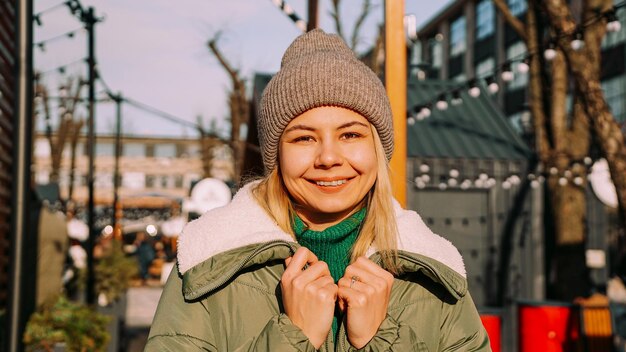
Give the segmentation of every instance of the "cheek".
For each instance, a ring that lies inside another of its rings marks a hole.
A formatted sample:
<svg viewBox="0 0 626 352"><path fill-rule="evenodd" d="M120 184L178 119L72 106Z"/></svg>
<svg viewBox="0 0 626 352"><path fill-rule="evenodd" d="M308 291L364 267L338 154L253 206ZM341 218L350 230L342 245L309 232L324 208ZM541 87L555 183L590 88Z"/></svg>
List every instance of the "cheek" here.
<svg viewBox="0 0 626 352"><path fill-rule="evenodd" d="M376 174L377 170L377 162L376 157L374 152L366 149L360 149L352 153L350 157L350 162L353 168L362 174L367 174L371 173Z"/></svg>
<svg viewBox="0 0 626 352"><path fill-rule="evenodd" d="M302 153L302 151L287 145L279 150L279 163L281 172L283 179L288 180L286 179L297 177L303 174L306 170L307 163L306 160L306 153Z"/></svg>

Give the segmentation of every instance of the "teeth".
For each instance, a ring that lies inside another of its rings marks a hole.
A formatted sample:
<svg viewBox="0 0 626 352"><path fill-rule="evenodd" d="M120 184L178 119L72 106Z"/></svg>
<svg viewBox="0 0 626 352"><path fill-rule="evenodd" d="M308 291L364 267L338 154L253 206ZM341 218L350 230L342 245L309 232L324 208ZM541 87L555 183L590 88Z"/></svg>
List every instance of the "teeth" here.
<svg viewBox="0 0 626 352"><path fill-rule="evenodd" d="M347 182L347 180L343 179L344 180L340 180L328 181L329 182L323 181L317 181L316 184L320 186L338 186L343 184Z"/></svg>

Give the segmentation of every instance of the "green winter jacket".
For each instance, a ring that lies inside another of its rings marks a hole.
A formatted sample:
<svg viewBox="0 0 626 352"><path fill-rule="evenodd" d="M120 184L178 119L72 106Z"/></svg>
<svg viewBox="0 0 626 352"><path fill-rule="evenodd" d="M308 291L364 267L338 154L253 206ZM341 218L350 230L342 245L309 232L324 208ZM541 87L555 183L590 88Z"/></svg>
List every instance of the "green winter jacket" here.
<svg viewBox="0 0 626 352"><path fill-rule="evenodd" d="M187 225L179 241L177 270L173 270L166 284L154 319L145 351L316 351L300 329L292 324L282 308L279 281L284 270L284 259L292 255L299 245L273 222L251 196L251 185L246 185L228 206L213 210ZM404 274L396 278L392 289L387 316L374 337L361 351L490 351L489 341L468 290L462 258L450 242L432 233L415 212L404 210L394 203L399 232L399 256ZM333 341L331 332L319 351L354 351L341 324L337 341ZM368 252L370 259L379 263L380 257L373 248Z"/></svg>

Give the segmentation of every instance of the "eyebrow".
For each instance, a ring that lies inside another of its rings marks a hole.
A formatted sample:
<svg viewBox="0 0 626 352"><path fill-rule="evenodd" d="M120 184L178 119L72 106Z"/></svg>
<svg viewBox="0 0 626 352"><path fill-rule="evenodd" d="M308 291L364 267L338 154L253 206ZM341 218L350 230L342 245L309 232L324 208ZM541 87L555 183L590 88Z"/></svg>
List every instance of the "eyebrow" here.
<svg viewBox="0 0 626 352"><path fill-rule="evenodd" d="M315 131L316 129L312 127L305 125L300 124L292 126L284 131L284 133L287 133L296 130L300 130ZM343 129L351 127L355 125L363 126L364 127L368 127L368 125L358 121L352 121L343 124L338 127L337 129Z"/></svg>

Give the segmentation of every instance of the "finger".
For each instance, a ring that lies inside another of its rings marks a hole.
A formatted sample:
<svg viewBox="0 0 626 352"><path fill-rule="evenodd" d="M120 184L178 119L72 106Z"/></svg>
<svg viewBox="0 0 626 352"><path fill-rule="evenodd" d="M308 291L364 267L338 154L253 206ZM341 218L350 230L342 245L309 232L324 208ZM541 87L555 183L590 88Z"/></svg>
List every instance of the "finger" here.
<svg viewBox="0 0 626 352"><path fill-rule="evenodd" d="M355 265L351 265L347 267L343 277L348 280L348 285L343 286L348 286L353 280L368 285L376 286L377 287L382 284L386 284L384 280L364 269Z"/></svg>
<svg viewBox="0 0 626 352"><path fill-rule="evenodd" d="M364 256L360 257L352 264L367 271L376 276L387 278L390 276L393 277L390 273L375 263L371 260Z"/></svg>
<svg viewBox="0 0 626 352"><path fill-rule="evenodd" d="M292 257L289 257L285 259L285 262L286 266L289 266L292 259Z"/></svg>
<svg viewBox="0 0 626 352"><path fill-rule="evenodd" d="M296 271L301 270L305 267L306 264L311 264L316 262L317 258L313 252L308 249L304 247L300 247L293 255L289 265L288 264L287 270L292 269L292 271Z"/></svg>
<svg viewBox="0 0 626 352"><path fill-rule="evenodd" d="M348 308L358 308L367 306L368 302L367 295L356 290L352 288L346 287L342 287L340 286L337 293L338 300L342 301L343 307L344 305L344 310Z"/></svg>
<svg viewBox="0 0 626 352"><path fill-rule="evenodd" d="M332 280L328 266L324 261L319 261L309 266L307 270L301 271L297 273L293 280L293 285L299 288L303 288L311 282L316 280L322 277L326 277L331 280Z"/></svg>

